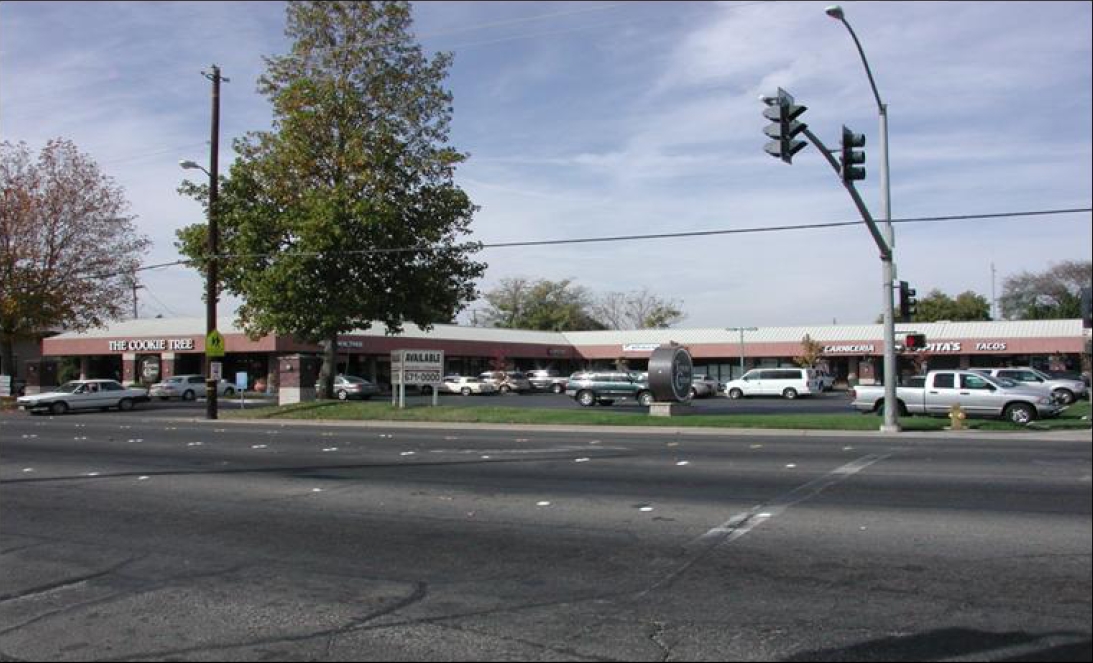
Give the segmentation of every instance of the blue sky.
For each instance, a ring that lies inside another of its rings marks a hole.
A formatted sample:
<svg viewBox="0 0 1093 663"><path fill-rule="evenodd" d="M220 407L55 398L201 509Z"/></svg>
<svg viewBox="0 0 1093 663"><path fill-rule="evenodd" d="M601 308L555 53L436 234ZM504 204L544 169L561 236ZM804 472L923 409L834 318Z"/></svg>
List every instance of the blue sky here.
<svg viewBox="0 0 1093 663"><path fill-rule="evenodd" d="M415 31L427 52L453 51L455 58L448 84L454 95L452 145L471 155L456 176L480 209L472 238L487 243L731 229L857 220L857 212L824 159L810 146L788 166L765 154L761 96L784 87L809 109L802 119L832 148L843 124L867 135L868 178L858 187L874 215L880 215L877 108L850 35L815 2L604 2L581 3L497 2L434 2L414 4ZM843 2L846 15L861 39L889 113L893 218L907 218L1090 207L1092 98L1091 5L1085 2ZM0 5L0 139L27 142L35 152L51 137L70 138L125 189L140 229L155 241L146 263L175 261L174 230L201 219L201 207L175 192L191 171L179 170L178 159L208 160L209 83L200 72L215 62L231 80L222 90L221 170L229 171L232 138L270 125L269 104L255 91L264 56L286 52L282 2L5 2ZM881 269L876 250L864 226L840 229L563 246L486 249L479 257L490 265L479 289L489 290L505 277L569 279L597 293L643 289L683 303L686 327L870 323L879 314ZM990 298L994 264L998 295L1006 275L1043 270L1061 260L1089 260L1093 251L1089 213L1061 216L896 225L896 260L899 276L924 294L935 287L952 295L970 289ZM140 315L203 315L202 275L186 267L144 272ZM230 315L236 302L226 298L220 315Z"/></svg>

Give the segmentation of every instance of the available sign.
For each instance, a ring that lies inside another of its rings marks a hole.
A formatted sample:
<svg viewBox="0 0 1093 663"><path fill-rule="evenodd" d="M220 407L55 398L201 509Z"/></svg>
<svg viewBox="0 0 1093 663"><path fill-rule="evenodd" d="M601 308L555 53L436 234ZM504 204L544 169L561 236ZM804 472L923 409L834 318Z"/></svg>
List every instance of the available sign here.
<svg viewBox="0 0 1093 663"><path fill-rule="evenodd" d="M405 349L393 351L391 357L391 368L392 384L397 385L401 384L416 385L439 385L442 381L444 366L444 352L437 350L421 350Z"/></svg>

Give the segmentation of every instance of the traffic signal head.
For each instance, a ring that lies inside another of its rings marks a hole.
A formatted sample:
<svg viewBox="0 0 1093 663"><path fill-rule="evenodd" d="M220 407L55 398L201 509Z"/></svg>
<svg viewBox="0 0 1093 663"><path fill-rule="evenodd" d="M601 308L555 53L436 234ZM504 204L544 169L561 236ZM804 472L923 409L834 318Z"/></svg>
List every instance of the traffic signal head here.
<svg viewBox="0 0 1093 663"><path fill-rule="evenodd" d="M926 349L926 338L925 334L914 333L910 333L905 336L904 347L909 351L920 351Z"/></svg>
<svg viewBox="0 0 1093 663"><path fill-rule="evenodd" d="M767 143L764 148L767 153L780 158L787 163L791 163L794 155L808 145L806 141L794 138L807 128L806 124L797 121L797 119L807 108L803 106L795 105L793 97L780 87L776 97L763 96L762 100L768 106L764 111L763 116L773 122L764 128L764 133L773 140Z"/></svg>
<svg viewBox="0 0 1093 663"><path fill-rule="evenodd" d="M901 322L911 322L917 310L916 290L909 287L909 283L905 281L900 281L899 288L899 311Z"/></svg>
<svg viewBox="0 0 1093 663"><path fill-rule="evenodd" d="M866 160L865 154L857 148L863 148L866 140L864 134L856 134L844 125L842 131L841 158L840 157L842 179L848 184L858 180L864 180L866 176L866 169L858 164L864 164Z"/></svg>

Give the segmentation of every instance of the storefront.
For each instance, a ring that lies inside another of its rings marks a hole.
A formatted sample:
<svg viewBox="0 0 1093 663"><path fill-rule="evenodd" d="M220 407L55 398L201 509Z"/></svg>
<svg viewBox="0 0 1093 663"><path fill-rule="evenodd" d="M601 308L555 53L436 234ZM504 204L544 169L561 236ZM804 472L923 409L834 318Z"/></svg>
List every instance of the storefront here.
<svg viewBox="0 0 1093 663"><path fill-rule="evenodd" d="M501 365L514 370L553 369L565 374L582 368L623 366L643 371L654 348L674 342L690 349L697 371L724 382L751 368L795 365L805 351L806 337L821 347L815 364L825 367L842 384L872 383L880 378L884 345L881 325L756 328L741 335L738 329L678 329L560 333L437 325L427 332L408 324L402 334L390 336L382 326L340 336L337 357L338 371L389 384L391 351L407 348L444 350L447 374L474 375ZM42 356L28 372L28 391L36 374L39 382L58 378L57 368L46 365L63 359L69 366L78 361L79 377L111 378L148 384L173 375L203 373L205 340L203 318L126 321L102 330L57 335L42 341ZM928 342L925 352L899 353L899 373L912 374L931 369L1006 366L1032 366L1046 369L1081 371L1085 334L1080 320L1051 320L897 325L897 340L912 332L925 334ZM278 335L252 339L238 328L222 330L225 342L222 374L233 380L238 373L246 373L249 388L277 389L279 357L321 353L321 347Z"/></svg>

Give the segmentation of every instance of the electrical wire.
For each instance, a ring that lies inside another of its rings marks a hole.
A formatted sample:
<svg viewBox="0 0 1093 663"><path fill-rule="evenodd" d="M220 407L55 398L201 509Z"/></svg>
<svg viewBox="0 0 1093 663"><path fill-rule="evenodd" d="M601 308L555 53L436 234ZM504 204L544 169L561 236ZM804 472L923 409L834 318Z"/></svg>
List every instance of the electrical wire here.
<svg viewBox="0 0 1093 663"><path fill-rule="evenodd" d="M805 224L797 224L699 231L559 239L485 243L471 242L451 247L439 247L428 245L343 251L295 251L255 254L243 254L221 253L216 257L221 260L267 258L278 257L334 257L354 255L371 255L427 252L452 249L477 251L493 249L540 246L551 246L629 241L671 239L743 234L753 234L838 228L865 225L863 220ZM891 219L891 224L909 224L936 223L975 220L996 220L1029 217L1067 215L1093 212L1093 207L1045 210L938 216ZM142 271L194 264L196 260L183 259L171 262L144 266L123 272L89 275L83 278L109 278L138 271Z"/></svg>

